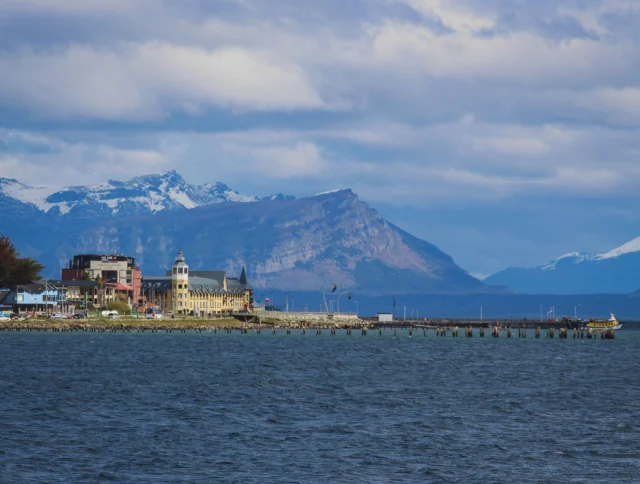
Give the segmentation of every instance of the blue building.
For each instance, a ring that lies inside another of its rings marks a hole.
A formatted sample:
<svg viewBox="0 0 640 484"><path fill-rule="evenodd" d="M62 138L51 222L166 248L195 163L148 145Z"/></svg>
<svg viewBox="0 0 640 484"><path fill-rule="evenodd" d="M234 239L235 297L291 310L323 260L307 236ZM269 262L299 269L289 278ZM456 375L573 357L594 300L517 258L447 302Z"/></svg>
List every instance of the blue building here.
<svg viewBox="0 0 640 484"><path fill-rule="evenodd" d="M0 305L4 308L10 307L14 313L22 313L26 312L41 313L50 313L60 311L66 302L66 295L56 287L45 281L37 281L24 285L20 285L13 289L0 290Z"/></svg>

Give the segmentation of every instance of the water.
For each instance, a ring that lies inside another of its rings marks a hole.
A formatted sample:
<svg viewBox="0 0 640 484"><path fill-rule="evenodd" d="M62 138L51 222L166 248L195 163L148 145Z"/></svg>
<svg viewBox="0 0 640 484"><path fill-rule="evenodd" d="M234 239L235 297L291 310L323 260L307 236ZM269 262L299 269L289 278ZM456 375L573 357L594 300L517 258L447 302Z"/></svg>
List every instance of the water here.
<svg viewBox="0 0 640 484"><path fill-rule="evenodd" d="M0 333L0 481L4 483L79 482L424 482L638 482L640 471L640 331L628 327L617 333L616 341L558 339L510 338L438 338L417 333L355 335L272 334Z"/></svg>

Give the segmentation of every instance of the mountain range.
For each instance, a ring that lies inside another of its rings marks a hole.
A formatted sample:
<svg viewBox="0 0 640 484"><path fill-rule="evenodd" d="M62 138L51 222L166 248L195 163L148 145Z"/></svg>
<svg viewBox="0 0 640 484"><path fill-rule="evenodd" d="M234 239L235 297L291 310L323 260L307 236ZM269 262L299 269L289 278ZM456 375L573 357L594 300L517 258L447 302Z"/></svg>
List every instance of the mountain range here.
<svg viewBox="0 0 640 484"><path fill-rule="evenodd" d="M484 283L498 285L507 285L517 293L528 294L626 294L640 290L640 237L602 254L592 254L575 252L566 254L536 268L508 268L485 279Z"/></svg>
<svg viewBox="0 0 640 484"><path fill-rule="evenodd" d="M416 238L387 221L349 189L332 191L300 199L280 194L264 198L242 195L222 183L191 186L176 171L163 174L137 177L127 182L112 181L98 186L76 186L60 189L30 187L12 179L0 179L0 232L10 236L23 256L36 258L47 266L45 277L57 277L73 254L90 253L123 253L134 257L146 275L162 275L172 262L178 249L182 249L192 269L220 269L237 275L244 264L253 287L286 290L322 290L334 282L351 291L370 295L422 293L453 294L508 292L505 288L487 286L456 265L453 259L428 242Z"/></svg>
<svg viewBox="0 0 640 484"><path fill-rule="evenodd" d="M136 177L126 182L110 180L106 183L92 186L72 186L61 189L50 187L31 187L12 179L0 178L0 203L21 203L32 206L41 212L57 216L81 217L110 216L126 216L157 213L165 210L188 209L226 202L256 202L262 200L258 197L242 195L222 183L198 185L190 185L174 170L161 175L151 175ZM279 194L264 199L275 199L292 198Z"/></svg>

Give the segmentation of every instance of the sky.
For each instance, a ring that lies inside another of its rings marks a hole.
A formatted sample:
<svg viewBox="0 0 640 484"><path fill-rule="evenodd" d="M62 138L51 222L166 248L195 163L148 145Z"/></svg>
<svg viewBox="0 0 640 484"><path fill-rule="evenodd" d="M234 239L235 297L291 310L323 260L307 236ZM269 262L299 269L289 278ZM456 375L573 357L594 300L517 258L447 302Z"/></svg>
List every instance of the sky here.
<svg viewBox="0 0 640 484"><path fill-rule="evenodd" d="M349 187L396 225L439 246L473 275L484 276L509 266L535 266L569 251L604 252L639 235L640 137L640 1L630 0L95 0L0 0L0 174L33 185L89 184L175 169L190 183L222 181L244 194L261 195L280 192L300 196Z"/></svg>

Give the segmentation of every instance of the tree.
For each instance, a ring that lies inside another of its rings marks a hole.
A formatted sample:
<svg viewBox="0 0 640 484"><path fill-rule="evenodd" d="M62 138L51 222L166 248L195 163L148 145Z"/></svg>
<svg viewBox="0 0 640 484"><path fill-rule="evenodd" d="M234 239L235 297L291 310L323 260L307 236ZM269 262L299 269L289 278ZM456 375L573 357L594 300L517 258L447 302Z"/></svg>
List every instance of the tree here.
<svg viewBox="0 0 640 484"><path fill-rule="evenodd" d="M123 301L117 300L113 300L115 301L110 301L107 306L108 311L109 310L114 310L121 314L129 313L130 309L127 303Z"/></svg>
<svg viewBox="0 0 640 484"><path fill-rule="evenodd" d="M40 273L45 267L33 259L20 257L9 237L0 234L0 288L10 288L18 285L25 284L33 280L38 280L41 278Z"/></svg>
<svg viewBox="0 0 640 484"><path fill-rule="evenodd" d="M104 284L102 279L100 275L97 275L93 280L99 284L99 292L98 296L100 308L104 306Z"/></svg>

